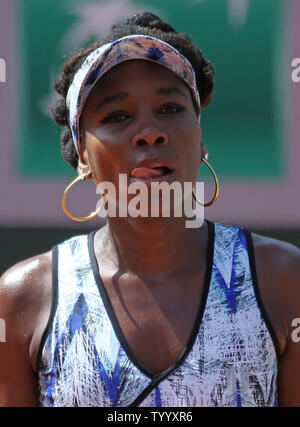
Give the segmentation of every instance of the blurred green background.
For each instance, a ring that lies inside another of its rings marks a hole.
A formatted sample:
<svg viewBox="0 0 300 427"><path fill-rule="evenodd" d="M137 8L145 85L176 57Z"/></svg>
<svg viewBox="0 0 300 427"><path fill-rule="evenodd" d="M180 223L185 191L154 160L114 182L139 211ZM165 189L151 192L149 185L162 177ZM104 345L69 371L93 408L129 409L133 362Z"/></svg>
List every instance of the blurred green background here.
<svg viewBox="0 0 300 427"><path fill-rule="evenodd" d="M19 173L26 177L56 176L69 174L69 168L58 155L57 145L52 142L58 139L58 129L49 119L47 112L54 97L50 87L65 57L73 49L101 38L107 26L106 21L117 22L124 16L128 16L136 10L151 10L169 22L179 31L186 32L216 68L216 85L212 105L203 112L203 135L220 178L278 179L284 172L284 164L280 161L283 151L282 116L280 98L282 87L279 70L283 54L283 24L285 8L282 0L240 0L240 4L244 4L244 9L237 10L236 2L225 0L206 0L199 2L192 0L130 0L91 1L57 0L24 0L19 2L19 15L20 27L19 40L23 66L21 78L23 93L21 100L21 125L19 129ZM265 156L258 156L257 152L263 152ZM129 11L123 10L127 3ZM111 16L113 10L119 11ZM255 169L252 161L255 157Z"/></svg>
<svg viewBox="0 0 300 427"><path fill-rule="evenodd" d="M179 31L186 32L216 68L216 82L212 105L202 113L203 137L221 182L238 181L256 182L258 186L283 181L287 175L287 160L286 149L288 130L285 121L286 105L282 101L286 95L286 85L282 70L290 41L286 39L286 30L289 23L286 18L291 0L73 0L15 0L10 2L5 0L2 9L14 7L14 19L9 25L15 29L16 39L15 55L19 58L18 83L19 90L16 102L19 118L16 135L16 148L13 161L13 172L20 182L31 182L45 179L52 180L71 179L75 173L60 157L59 136L60 131L50 118L50 105L56 100L53 84L63 63L72 51L102 37L112 25L139 11L150 10L169 22ZM21 260L48 250L55 244L71 236L91 231L95 226L83 230L54 225L50 222L44 227L37 227L33 220L31 225L9 224L0 224L0 239L2 246L0 261L0 274L10 266ZM265 227L255 228L251 227L251 231L290 242L300 247L300 229L293 227L271 229L266 222ZM13 121L8 126L16 127Z"/></svg>

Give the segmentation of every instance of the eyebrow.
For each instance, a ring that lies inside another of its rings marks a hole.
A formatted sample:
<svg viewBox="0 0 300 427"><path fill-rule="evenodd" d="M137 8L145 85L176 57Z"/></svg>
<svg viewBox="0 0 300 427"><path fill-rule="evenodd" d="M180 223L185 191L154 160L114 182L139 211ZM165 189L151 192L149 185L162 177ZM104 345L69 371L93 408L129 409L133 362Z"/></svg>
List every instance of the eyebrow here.
<svg viewBox="0 0 300 427"><path fill-rule="evenodd" d="M121 101L131 96L126 92L120 92L116 94L106 97L98 103L96 108L97 110L108 104L112 103L116 101ZM156 90L156 94L166 94L166 95L175 93L180 95L188 99L187 95L179 88L175 86L171 87L163 87L159 88Z"/></svg>
<svg viewBox="0 0 300 427"><path fill-rule="evenodd" d="M181 95L185 97L186 98L188 98L186 94L179 88L175 86L171 87L162 87L158 89L157 89L156 93L159 94L169 94L176 93Z"/></svg>

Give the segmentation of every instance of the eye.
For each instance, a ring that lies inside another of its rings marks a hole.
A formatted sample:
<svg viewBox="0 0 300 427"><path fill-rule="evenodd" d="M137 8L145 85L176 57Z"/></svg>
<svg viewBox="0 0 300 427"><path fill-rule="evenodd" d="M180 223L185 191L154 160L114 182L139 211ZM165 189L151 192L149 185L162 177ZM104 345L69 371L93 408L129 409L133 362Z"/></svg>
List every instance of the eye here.
<svg viewBox="0 0 300 427"><path fill-rule="evenodd" d="M177 104L166 104L161 108L160 113L163 109L163 111L167 111L167 113L176 113L181 112L185 110L185 107L181 106Z"/></svg>
<svg viewBox="0 0 300 427"><path fill-rule="evenodd" d="M127 119L129 116L127 113L123 112L114 112L105 117L101 122L102 123L110 123L121 122Z"/></svg>

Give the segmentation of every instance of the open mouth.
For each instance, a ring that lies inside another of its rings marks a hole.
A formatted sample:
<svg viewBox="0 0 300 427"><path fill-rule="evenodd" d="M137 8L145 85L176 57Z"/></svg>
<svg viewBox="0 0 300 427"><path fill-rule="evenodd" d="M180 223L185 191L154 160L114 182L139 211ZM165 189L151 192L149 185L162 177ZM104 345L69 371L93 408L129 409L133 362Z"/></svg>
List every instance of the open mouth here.
<svg viewBox="0 0 300 427"><path fill-rule="evenodd" d="M169 175L173 172L173 170L167 166L163 166L145 167L145 166L134 168L131 173L131 177L133 177L139 179L146 179L146 180L165 177Z"/></svg>

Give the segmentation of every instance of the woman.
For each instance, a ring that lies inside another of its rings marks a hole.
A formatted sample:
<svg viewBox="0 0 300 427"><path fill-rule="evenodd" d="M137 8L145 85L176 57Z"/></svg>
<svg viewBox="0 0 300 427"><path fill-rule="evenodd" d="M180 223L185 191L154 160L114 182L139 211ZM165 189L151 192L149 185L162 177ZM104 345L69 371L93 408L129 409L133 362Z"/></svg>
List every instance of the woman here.
<svg viewBox="0 0 300 427"><path fill-rule="evenodd" d="M295 341L294 320L300 317L300 252L290 244L250 233L242 227L216 224L206 220L200 228L185 228L185 216L156 217L108 216L107 225L86 236L76 236L56 246L53 250L24 261L11 268L1 278L0 317L6 320L7 342L2 344L0 355L0 400L2 405L47 406L287 406L300 405L300 345ZM72 57L65 66L55 88L63 98L53 109L56 122L64 127L61 140L63 156L84 180L91 179L97 184L110 181L118 191L119 174L126 174L129 183L142 181L148 189L153 181L196 183L199 165L207 162L207 150L202 140L199 119L201 109L209 104L213 88L214 69L185 34L180 33L149 12L135 15L122 24L114 26L106 39Z"/></svg>

